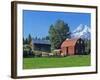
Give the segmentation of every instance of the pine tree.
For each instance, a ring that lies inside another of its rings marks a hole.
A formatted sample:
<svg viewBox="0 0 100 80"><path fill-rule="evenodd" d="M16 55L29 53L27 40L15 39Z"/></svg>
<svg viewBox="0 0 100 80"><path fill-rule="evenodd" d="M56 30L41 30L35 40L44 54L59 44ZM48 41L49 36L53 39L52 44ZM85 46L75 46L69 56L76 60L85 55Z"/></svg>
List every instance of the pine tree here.
<svg viewBox="0 0 100 80"><path fill-rule="evenodd" d="M61 20L57 20L57 22L53 25L50 26L49 32L49 36L51 44L51 48L54 49L59 49L62 43L65 39L70 37L70 35L66 33L69 33L69 28L68 24L64 23L65 22Z"/></svg>
<svg viewBox="0 0 100 80"><path fill-rule="evenodd" d="M28 44L30 44L32 40L32 38L30 34L29 33L28 40Z"/></svg>
<svg viewBox="0 0 100 80"><path fill-rule="evenodd" d="M28 39L26 37L25 42L25 44L28 44Z"/></svg>
<svg viewBox="0 0 100 80"><path fill-rule="evenodd" d="M23 46L25 44L25 40L23 36Z"/></svg>

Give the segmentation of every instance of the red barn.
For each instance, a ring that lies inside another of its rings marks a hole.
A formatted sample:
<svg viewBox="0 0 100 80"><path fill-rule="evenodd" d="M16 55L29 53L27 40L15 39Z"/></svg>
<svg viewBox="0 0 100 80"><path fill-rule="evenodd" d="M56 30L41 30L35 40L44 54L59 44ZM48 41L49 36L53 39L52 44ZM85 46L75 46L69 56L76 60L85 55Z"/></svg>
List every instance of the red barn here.
<svg viewBox="0 0 100 80"><path fill-rule="evenodd" d="M61 55L65 56L68 55L72 55L79 54L77 55L81 54L84 54L85 50L84 39L83 41L80 37L79 39L66 39L61 45L61 53L62 51Z"/></svg>

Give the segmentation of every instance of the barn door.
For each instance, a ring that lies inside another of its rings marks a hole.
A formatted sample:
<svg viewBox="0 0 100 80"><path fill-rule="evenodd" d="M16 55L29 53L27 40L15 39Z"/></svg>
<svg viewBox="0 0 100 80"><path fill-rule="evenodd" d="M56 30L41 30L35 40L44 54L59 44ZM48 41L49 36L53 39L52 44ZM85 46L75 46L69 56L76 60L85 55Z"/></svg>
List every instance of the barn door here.
<svg viewBox="0 0 100 80"><path fill-rule="evenodd" d="M68 55L68 47L66 47L66 55Z"/></svg>

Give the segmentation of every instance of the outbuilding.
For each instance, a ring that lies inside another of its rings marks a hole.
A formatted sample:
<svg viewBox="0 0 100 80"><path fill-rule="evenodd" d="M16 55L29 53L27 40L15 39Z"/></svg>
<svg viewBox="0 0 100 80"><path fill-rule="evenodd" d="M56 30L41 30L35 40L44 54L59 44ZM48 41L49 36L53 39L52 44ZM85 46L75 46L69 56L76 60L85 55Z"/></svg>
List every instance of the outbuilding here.
<svg viewBox="0 0 100 80"><path fill-rule="evenodd" d="M85 47L84 40L80 38L76 38L78 39L66 39L61 45L61 51L62 53L60 54L65 56L68 55L76 55L74 54L80 55L84 54L85 50Z"/></svg>
<svg viewBox="0 0 100 80"><path fill-rule="evenodd" d="M32 49L33 50L46 52L50 52L51 50L51 45L49 40L39 40L33 39L30 44L30 45Z"/></svg>

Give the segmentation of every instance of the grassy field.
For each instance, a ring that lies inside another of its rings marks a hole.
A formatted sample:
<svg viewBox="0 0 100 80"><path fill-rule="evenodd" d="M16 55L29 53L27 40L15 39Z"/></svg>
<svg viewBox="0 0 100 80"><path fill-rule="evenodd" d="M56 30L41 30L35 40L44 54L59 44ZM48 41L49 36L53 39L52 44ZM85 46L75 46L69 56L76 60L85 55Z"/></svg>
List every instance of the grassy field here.
<svg viewBox="0 0 100 80"><path fill-rule="evenodd" d="M91 62L90 63L91 59L90 61L90 55L73 55L75 56L71 56L56 58L51 57L53 58L43 58L45 57L37 58L24 58L23 63L23 68L25 69L29 69L44 68L51 68L64 67L68 67L83 66L89 66Z"/></svg>

